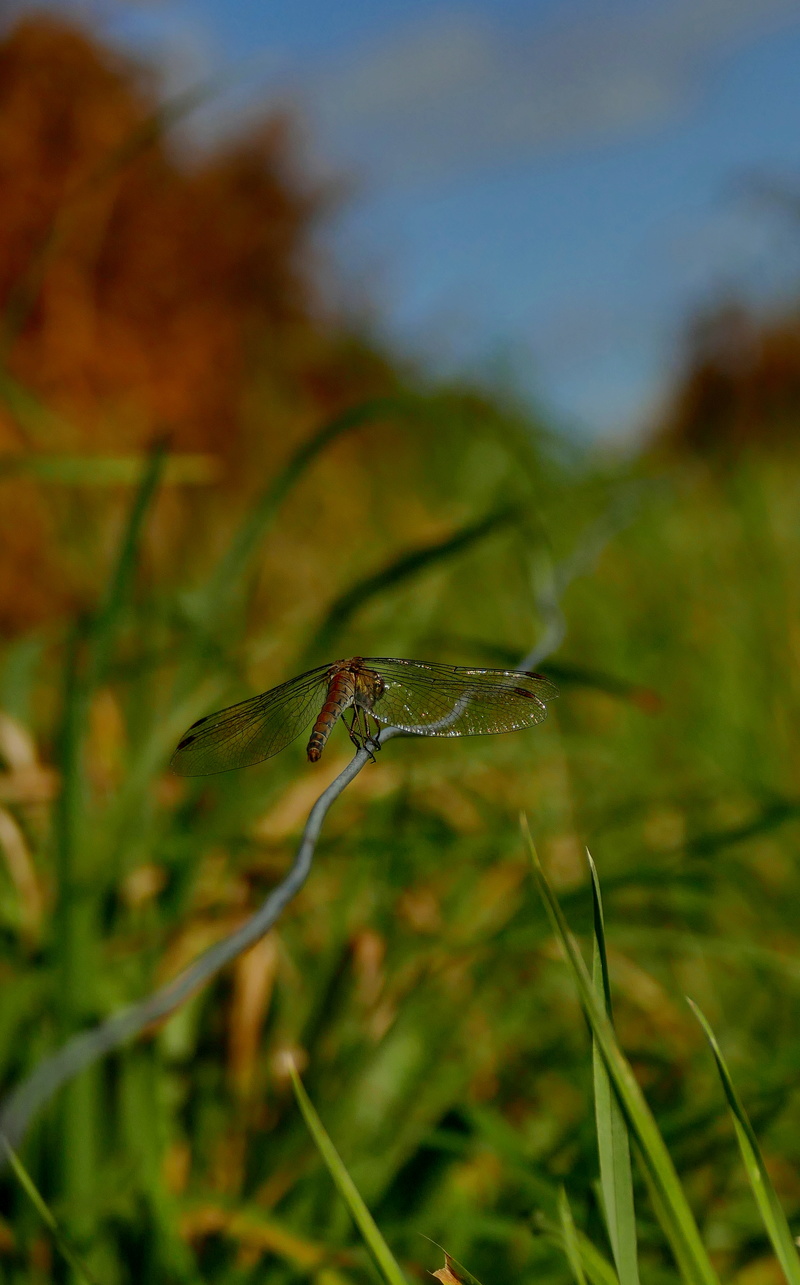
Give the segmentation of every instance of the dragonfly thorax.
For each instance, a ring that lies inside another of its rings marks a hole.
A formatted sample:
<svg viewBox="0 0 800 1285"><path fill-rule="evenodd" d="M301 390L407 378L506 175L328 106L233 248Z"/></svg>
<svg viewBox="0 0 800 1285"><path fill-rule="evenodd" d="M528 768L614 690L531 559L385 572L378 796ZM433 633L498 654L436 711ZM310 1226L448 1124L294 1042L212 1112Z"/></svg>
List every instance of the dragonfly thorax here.
<svg viewBox="0 0 800 1285"><path fill-rule="evenodd" d="M352 706L354 716L350 728L351 739L363 743L371 739L365 717L385 692L386 684L376 672L365 665L362 657L353 657L331 666L327 674L328 686L326 699L314 725L307 749L308 759L313 762L318 762L335 722ZM359 723L363 724L357 733L356 728Z"/></svg>

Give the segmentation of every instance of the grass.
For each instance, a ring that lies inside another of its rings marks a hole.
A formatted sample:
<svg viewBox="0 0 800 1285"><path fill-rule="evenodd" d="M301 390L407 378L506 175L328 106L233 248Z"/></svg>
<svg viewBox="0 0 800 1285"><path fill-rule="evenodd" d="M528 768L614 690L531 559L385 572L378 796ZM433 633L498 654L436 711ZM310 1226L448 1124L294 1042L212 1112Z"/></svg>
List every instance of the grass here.
<svg viewBox="0 0 800 1285"><path fill-rule="evenodd" d="M577 1228L564 1186L558 1192L558 1239L577 1285L587 1285L588 1279L609 1283L639 1280L630 1149L631 1137L659 1222L674 1251L676 1265L684 1282L714 1282L717 1278L695 1226L679 1180L629 1064L615 1038L611 1020L610 985L601 894L596 868L589 856L594 907L593 975L591 979L531 840L524 818L523 827L532 856L535 877L552 925L576 985L593 1037L595 1113L604 1216L618 1271L617 1276ZM689 1001L708 1038L728 1101L747 1176L766 1230L789 1285L800 1281L800 1256L763 1160L759 1144L711 1028L699 1009ZM321 1156L387 1285L402 1285L403 1276L304 1089L293 1063L288 1066L298 1104ZM445 1267L434 1273L448 1285L477 1285L476 1279L445 1251Z"/></svg>
<svg viewBox="0 0 800 1285"><path fill-rule="evenodd" d="M672 1250L678 1267L687 1285L715 1285L716 1278L688 1201L665 1144L636 1078L617 1044L603 994L602 998L592 980L543 870L535 849L531 843L535 876L556 935L564 951L578 990L582 1007L590 1024L595 1045L623 1116L637 1147L637 1155L657 1217ZM619 1259L623 1261L623 1235L631 1233L619 1216L621 1205L629 1219L628 1198L620 1199L628 1178L624 1171L624 1159L617 1155L610 1163L625 1175L616 1184L614 1204L607 1204L610 1237ZM601 1136L609 1134L617 1123L607 1100L600 1109ZM602 958L602 946L597 953Z"/></svg>
<svg viewBox="0 0 800 1285"><path fill-rule="evenodd" d="M72 1269L75 1276L86 1285L98 1285L86 1266L63 1236L53 1215L13 1149L5 1141L4 1152L6 1161L22 1189L28 1197L35 1210L49 1231L63 1258Z"/></svg>
<svg viewBox="0 0 800 1285"><path fill-rule="evenodd" d="M333 1181L352 1216L353 1220L371 1255L377 1268L387 1285L408 1285L405 1278L333 1144L305 1090L294 1065L290 1062L288 1068L296 1098L304 1119Z"/></svg>
<svg viewBox="0 0 800 1285"><path fill-rule="evenodd" d="M791 1232L763 1159L759 1144L745 1109L735 1087L716 1039L707 1021L696 1005L689 1001L709 1041L728 1103L744 1166L763 1221L777 1258L790 1285L797 1285L800 1280L800 1261L797 1250L797 1243Z"/></svg>
<svg viewBox="0 0 800 1285"><path fill-rule="evenodd" d="M376 1279L350 1217L334 1193L294 1101L287 1054L404 1277L419 1280L435 1264L419 1234L432 1236L481 1280L568 1281L577 1261L591 1284L770 1277L778 1216L765 1226L746 1174L770 1174L790 1226L800 1210L800 1118L795 1086L800 1053L796 952L798 749L796 474L762 460L722 479L678 469L654 488L563 598L567 637L553 664L562 693L544 727L530 734L449 742L392 742L331 811L310 881L274 933L166 1023L73 1083L35 1124L21 1157L64 1234L103 1285L139 1280L342 1284ZM491 647L521 656L543 627L538 594L632 481L630 469L576 465L535 442L523 449L516 425L435 404L440 435L427 457L407 405L395 409L423 474L375 469L352 517L339 450L379 431L369 409L322 431L240 518L162 570L151 532L164 530L162 456L147 462L96 609L58 630L9 642L1 656L0 704L16 715L36 757L24 772L3 739L2 804L16 823L45 913L37 936L11 861L0 868L0 1073L9 1089L66 1035L141 997L238 922L282 875L311 802L349 753L334 740L316 771L293 748L264 767L190 784L168 777L164 767L180 731L199 714L290 676L336 621L335 650L495 663ZM602 941L582 844L590 842L602 874L609 959L595 961L595 979L571 956L580 999L595 1029L596 1059L521 846L515 816L530 814L546 883L579 939ZM62 1279L37 1213L7 1171L0 1262L9 1283ZM718 1081L683 995L690 992L719 1031L746 1106L728 1127ZM333 507L315 543L305 535L309 502L323 493ZM419 507L414 524L400 522L396 490ZM290 611L285 593L287 558L296 579ZM635 1140L631 1180L625 1177L627 1135ZM485 518L510 508L517 515L499 526ZM744 1169L736 1136L751 1145ZM662 697L642 708L642 689Z"/></svg>

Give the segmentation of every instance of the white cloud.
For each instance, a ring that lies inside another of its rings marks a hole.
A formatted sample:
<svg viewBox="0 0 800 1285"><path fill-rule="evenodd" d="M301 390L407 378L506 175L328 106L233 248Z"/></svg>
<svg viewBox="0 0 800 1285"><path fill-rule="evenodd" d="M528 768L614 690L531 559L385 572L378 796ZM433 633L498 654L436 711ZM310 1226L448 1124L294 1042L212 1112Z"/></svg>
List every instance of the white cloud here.
<svg viewBox="0 0 800 1285"><path fill-rule="evenodd" d="M553 19L517 18L512 9L475 0L469 8L430 2L422 17L350 52L314 62L293 58L288 49L255 48L234 69L220 61L216 37L195 0L119 4L114 0L6 0L5 17L49 5L54 10L74 15L119 44L146 55L158 65L167 94L224 73L213 100L192 124L196 135L207 142L240 126L250 115L285 99L308 105L320 156L352 163L381 182L410 182L482 168L486 165L618 138L660 125L692 105L716 63L732 49L773 30L800 22L800 0L559 0Z"/></svg>
<svg viewBox="0 0 800 1285"><path fill-rule="evenodd" d="M584 1L563 6L560 20L506 29L476 9L436 9L424 20L360 51L335 67L322 67L303 88L323 136L361 161L366 157L384 180L414 180L541 152L617 138L667 121L692 103L717 61L738 45L800 20L800 0L608 0L602 9Z"/></svg>

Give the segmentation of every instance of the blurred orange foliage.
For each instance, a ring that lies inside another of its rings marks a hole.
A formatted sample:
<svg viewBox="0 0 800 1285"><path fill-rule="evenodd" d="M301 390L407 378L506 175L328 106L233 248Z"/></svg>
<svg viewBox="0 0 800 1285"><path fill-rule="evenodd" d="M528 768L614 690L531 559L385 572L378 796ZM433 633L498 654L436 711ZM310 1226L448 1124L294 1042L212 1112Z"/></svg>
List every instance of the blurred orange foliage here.
<svg viewBox="0 0 800 1285"><path fill-rule="evenodd" d="M728 458L748 449L796 448L800 435L800 316L789 314L766 321L760 320L741 304L726 304L699 318L691 328L684 368L659 433L660 442L670 448L706 457Z"/></svg>
<svg viewBox="0 0 800 1285"><path fill-rule="evenodd" d="M39 399L48 412L39 422L24 415L0 383L0 460L22 452L121 454L139 451L158 433L167 431L175 450L211 452L223 463L223 484L233 496L256 474L269 476L294 443L346 404L383 391L394 382L388 362L349 335L324 304L324 271L314 244L315 223L328 212L331 196L302 177L297 142L289 119L275 116L253 135L191 165L176 155L167 137L168 117L147 74L96 44L88 34L50 15L23 19L0 43L0 315L3 367L16 383ZM0 476L0 627L10 632L43 621L92 592L61 556L51 489L46 499L33 482ZM266 411L255 422L243 412L253 384Z"/></svg>

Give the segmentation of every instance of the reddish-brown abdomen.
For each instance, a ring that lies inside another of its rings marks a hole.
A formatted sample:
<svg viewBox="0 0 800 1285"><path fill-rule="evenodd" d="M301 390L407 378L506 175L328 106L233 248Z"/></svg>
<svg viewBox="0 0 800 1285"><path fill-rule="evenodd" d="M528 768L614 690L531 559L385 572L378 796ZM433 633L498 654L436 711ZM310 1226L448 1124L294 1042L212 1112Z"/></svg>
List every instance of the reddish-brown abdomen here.
<svg viewBox="0 0 800 1285"><path fill-rule="evenodd" d="M330 733L337 719L351 702L353 693L353 677L348 671L344 670L334 674L329 685L327 698L314 725L307 748L307 757L312 763L319 760Z"/></svg>

